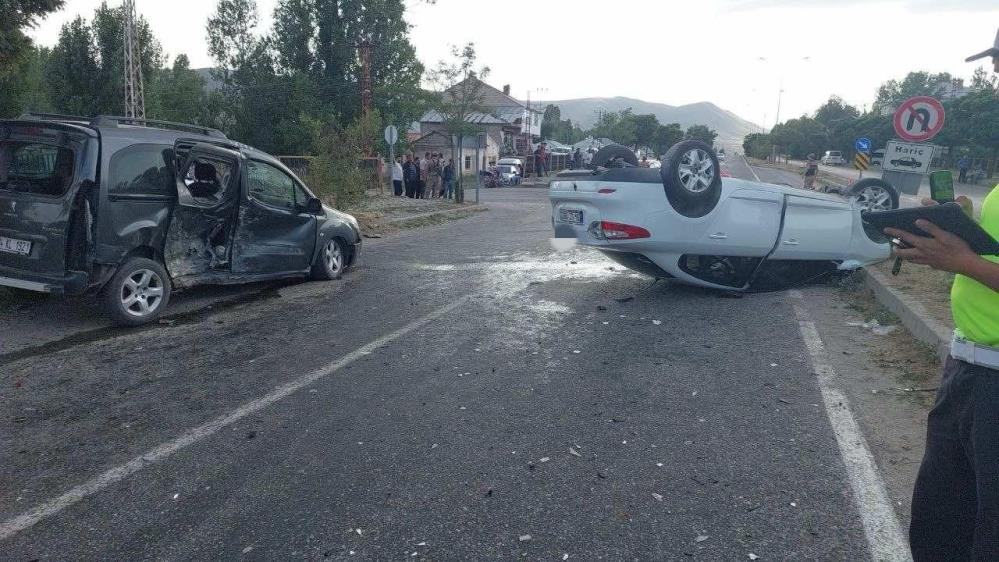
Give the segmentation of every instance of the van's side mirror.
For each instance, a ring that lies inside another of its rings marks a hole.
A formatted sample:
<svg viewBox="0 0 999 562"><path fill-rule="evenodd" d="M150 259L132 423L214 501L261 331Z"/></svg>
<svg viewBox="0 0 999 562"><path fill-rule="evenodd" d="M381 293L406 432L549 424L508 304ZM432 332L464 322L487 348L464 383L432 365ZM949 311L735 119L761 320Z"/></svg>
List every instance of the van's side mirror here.
<svg viewBox="0 0 999 562"><path fill-rule="evenodd" d="M313 197L308 200L306 204L306 212L310 214L316 215L320 215L324 214L323 206L320 199Z"/></svg>

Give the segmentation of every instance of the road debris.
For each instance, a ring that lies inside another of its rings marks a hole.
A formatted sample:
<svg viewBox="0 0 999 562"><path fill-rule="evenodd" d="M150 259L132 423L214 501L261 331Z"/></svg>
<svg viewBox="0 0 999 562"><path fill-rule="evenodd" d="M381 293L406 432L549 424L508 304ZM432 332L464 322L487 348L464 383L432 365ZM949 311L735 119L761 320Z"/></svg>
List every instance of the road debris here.
<svg viewBox="0 0 999 562"><path fill-rule="evenodd" d="M158 323L162 325L172 325L177 321L173 319L168 319L164 318L159 320Z"/></svg>
<svg viewBox="0 0 999 562"><path fill-rule="evenodd" d="M896 325L883 325L879 323L877 319L872 319L866 322L849 322L845 325L852 327L859 327L870 331L876 335L885 336L895 332L899 327Z"/></svg>
<svg viewBox="0 0 999 562"><path fill-rule="evenodd" d="M522 542L528 542L532 540L532 536L529 534L519 535L519 541Z"/></svg>
<svg viewBox="0 0 999 562"><path fill-rule="evenodd" d="M417 543L416 546L427 546L427 542L423 541L424 542Z"/></svg>
<svg viewBox="0 0 999 562"><path fill-rule="evenodd" d="M753 553L749 553L747 557L751 560L755 560L759 559L759 556L758 556Z"/></svg>
<svg viewBox="0 0 999 562"><path fill-rule="evenodd" d="M658 501L661 502L665 501L664 500L664 496L663 496L660 494L656 493L652 493L653 498Z"/></svg>
<svg viewBox="0 0 999 562"><path fill-rule="evenodd" d="M652 323L657 326L661 325L662 323L662 321L660 320L652 320Z"/></svg>
<svg viewBox="0 0 999 562"><path fill-rule="evenodd" d="M243 548L241 552L244 554L246 554L252 551L254 547L252 545L244 548Z"/></svg>
<svg viewBox="0 0 999 562"><path fill-rule="evenodd" d="M569 559L569 555L568 553L564 553L562 557L563 562L564 561Z"/></svg>
<svg viewBox="0 0 999 562"><path fill-rule="evenodd" d="M614 299L619 303L626 303L631 302L635 300L634 297L626 297L622 298L620 298Z"/></svg>
<svg viewBox="0 0 999 562"><path fill-rule="evenodd" d="M550 457L543 457L539 459L540 464L541 463L546 463L550 461L551 460Z"/></svg>
<svg viewBox="0 0 999 562"><path fill-rule="evenodd" d="M582 457L582 456L575 448L571 447L569 447L568 452L572 455L578 457Z"/></svg>
<svg viewBox="0 0 999 562"><path fill-rule="evenodd" d="M695 538L695 542L700 543L705 541L709 539L709 535L700 535Z"/></svg>

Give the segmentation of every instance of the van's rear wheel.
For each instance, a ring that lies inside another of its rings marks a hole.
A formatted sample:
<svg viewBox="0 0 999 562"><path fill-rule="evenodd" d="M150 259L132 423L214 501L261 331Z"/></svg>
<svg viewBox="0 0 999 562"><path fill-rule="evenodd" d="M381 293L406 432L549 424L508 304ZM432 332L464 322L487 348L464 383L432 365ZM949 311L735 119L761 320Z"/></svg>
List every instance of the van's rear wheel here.
<svg viewBox="0 0 999 562"><path fill-rule="evenodd" d="M168 274L162 265L155 261L146 258L134 257L122 264L110 281L104 288L102 294L105 307L116 325L127 326L136 326L148 323L158 318L169 302L171 288Z"/></svg>

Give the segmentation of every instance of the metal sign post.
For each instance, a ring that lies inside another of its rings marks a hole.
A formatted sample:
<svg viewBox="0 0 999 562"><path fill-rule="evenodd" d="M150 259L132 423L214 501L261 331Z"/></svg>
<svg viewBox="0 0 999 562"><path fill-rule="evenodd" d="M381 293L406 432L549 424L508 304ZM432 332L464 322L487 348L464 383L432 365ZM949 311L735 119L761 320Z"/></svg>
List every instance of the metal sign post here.
<svg viewBox="0 0 999 562"><path fill-rule="evenodd" d="M928 172L933 157L934 147L926 143L939 133L943 127L945 119L944 108L938 100L927 96L917 96L907 100L900 105L893 117L894 130L902 140L892 140L888 142L882 164L882 179L890 183L902 193L913 195L918 194L924 174Z"/></svg>
<svg viewBox="0 0 999 562"><path fill-rule="evenodd" d="M386 142L389 146L389 159L387 167L389 170L393 170L395 165L395 160L394 147L398 139L398 129L393 125L388 125L384 131L384 137ZM391 180L392 174L391 171L388 175L389 177L390 185L394 187Z"/></svg>
<svg viewBox="0 0 999 562"><path fill-rule="evenodd" d="M859 170L859 175L858 180L863 178L863 172L870 168L870 152L872 143L870 139L865 137L857 138L855 142L856 155L854 159L854 167Z"/></svg>

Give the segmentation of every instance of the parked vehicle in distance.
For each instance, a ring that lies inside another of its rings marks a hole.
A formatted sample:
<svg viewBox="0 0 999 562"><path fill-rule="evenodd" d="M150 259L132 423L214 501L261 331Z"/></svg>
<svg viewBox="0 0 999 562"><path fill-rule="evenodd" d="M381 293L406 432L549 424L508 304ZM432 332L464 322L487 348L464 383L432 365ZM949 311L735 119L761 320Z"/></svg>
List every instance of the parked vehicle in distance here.
<svg viewBox="0 0 999 562"><path fill-rule="evenodd" d="M905 158L891 160L891 165L898 167L904 167L919 168L922 166L921 162L912 157L907 157Z"/></svg>
<svg viewBox="0 0 999 562"><path fill-rule="evenodd" d="M846 164L846 162L840 151L826 151L820 160L820 163L827 165L833 165L837 166Z"/></svg>
<svg viewBox="0 0 999 562"><path fill-rule="evenodd" d="M684 141L675 145L662 159L661 170L644 169L626 157L627 149L604 147L594 159L595 170L576 170L560 173L550 185L553 225L556 238L574 238L580 244L595 248L622 265L657 278L671 278L687 284L734 291L782 289L839 270L852 270L885 260L891 255L887 238L865 227L860 213L867 208L854 197L844 197L788 187L726 177L711 147L698 141ZM869 182L863 189L876 187Z"/></svg>
<svg viewBox="0 0 999 562"><path fill-rule="evenodd" d="M872 166L876 166L880 167L884 165L883 164L885 153L885 149L879 149L871 152L871 160L870 162Z"/></svg>
<svg viewBox="0 0 999 562"><path fill-rule="evenodd" d="M521 183L523 175L523 160L516 158L500 158L495 166L500 184L505 186L518 185Z"/></svg>
<svg viewBox="0 0 999 562"><path fill-rule="evenodd" d="M166 309L173 290L203 284L236 284L287 278L335 279L358 259L362 243L356 218L323 205L296 176L272 156L226 138L221 132L196 126L120 117L87 118L29 113L17 119L0 121L0 241L0 285L45 293L98 295L116 325L137 325L153 321Z"/></svg>

